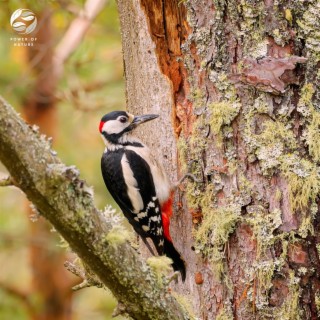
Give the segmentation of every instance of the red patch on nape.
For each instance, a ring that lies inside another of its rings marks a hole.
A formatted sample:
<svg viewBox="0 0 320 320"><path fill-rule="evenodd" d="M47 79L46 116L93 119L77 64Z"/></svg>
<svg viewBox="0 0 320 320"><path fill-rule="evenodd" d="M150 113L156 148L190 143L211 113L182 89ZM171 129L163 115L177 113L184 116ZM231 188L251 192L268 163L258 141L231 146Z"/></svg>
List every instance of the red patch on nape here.
<svg viewBox="0 0 320 320"><path fill-rule="evenodd" d="M173 203L173 191L170 195L169 199L161 206L162 221L164 233L164 237L169 241L172 242L172 240L170 234L170 219L173 213L172 205Z"/></svg>
<svg viewBox="0 0 320 320"><path fill-rule="evenodd" d="M102 133L102 129L104 124L106 123L102 121L101 121L99 125L99 132Z"/></svg>

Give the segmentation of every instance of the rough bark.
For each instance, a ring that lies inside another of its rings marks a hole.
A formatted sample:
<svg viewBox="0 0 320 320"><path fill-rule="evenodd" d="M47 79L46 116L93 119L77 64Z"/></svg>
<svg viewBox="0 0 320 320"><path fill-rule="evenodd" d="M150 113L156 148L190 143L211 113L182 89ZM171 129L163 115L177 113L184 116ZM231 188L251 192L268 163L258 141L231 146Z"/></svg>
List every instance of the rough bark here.
<svg viewBox="0 0 320 320"><path fill-rule="evenodd" d="M44 136L39 134L35 128L27 126L10 106L1 98L0 103L0 159L10 173L15 185L21 189L35 206L36 210L50 222L69 244L72 249L82 260L87 267L98 276L101 282L108 287L123 306L122 312L126 312L134 319L191 319L178 303L160 277L151 272L147 266L128 242L127 232L119 226L116 219L110 211L102 212L96 209L93 203L92 190L79 177L78 171L73 167L66 167L57 157Z"/></svg>
<svg viewBox="0 0 320 320"><path fill-rule="evenodd" d="M179 284L177 289L187 294L197 315L202 319L316 319L320 311L319 254L319 212L318 208L320 151L319 144L319 28L320 6L318 1L230 1L118 0L122 37L127 91L128 109L134 113L159 113L161 117L156 126L152 123L145 127L142 138L164 162L173 181L180 172L191 171L203 180L203 184L188 183L184 199L177 195L175 218L171 228L174 241L189 265L186 285Z"/></svg>

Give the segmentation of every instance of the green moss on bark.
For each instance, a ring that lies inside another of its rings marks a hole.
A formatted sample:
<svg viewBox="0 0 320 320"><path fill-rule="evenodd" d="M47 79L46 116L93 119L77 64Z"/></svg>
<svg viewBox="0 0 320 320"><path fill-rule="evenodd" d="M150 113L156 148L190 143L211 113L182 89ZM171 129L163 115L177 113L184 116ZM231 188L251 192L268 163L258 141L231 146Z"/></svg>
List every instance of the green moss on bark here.
<svg viewBox="0 0 320 320"><path fill-rule="evenodd" d="M315 62L319 62L320 58L320 5L319 1L309 1L309 5L307 10L303 14L302 18L297 20L297 23L299 27L299 33L300 37L304 39L306 43L305 45L310 58Z"/></svg>
<svg viewBox="0 0 320 320"><path fill-rule="evenodd" d="M147 263L150 267L154 274L158 282L159 286L164 286L164 284L163 280L166 275L167 277L169 273L172 272L172 260L169 258L165 256L155 256L147 259Z"/></svg>
<svg viewBox="0 0 320 320"><path fill-rule="evenodd" d="M282 319L304 318L300 303L300 278L287 270L294 267L287 265L289 245L297 240L314 234L314 220L316 212L316 201L320 191L319 176L320 148L320 118L316 101L319 97L318 90L319 74L315 77L314 70L319 59L318 30L313 27L319 24L319 4L315 1L232 1L214 0L214 26L210 25L215 46L211 61L206 60L208 52L202 45L208 41L208 30L199 29L193 43L196 47L199 38L200 72L206 70L215 89L206 96L202 91L195 90L197 75L192 79L193 96L196 110L202 110L195 123L191 136L180 138L179 148L185 160L195 159L191 171L199 175L204 174L205 185L188 183L186 192L189 207L202 214L202 220L194 225L194 235L197 251L209 260L220 281L229 282L224 277L227 273L224 248L233 232L241 225L248 227L256 244L256 262L247 268L245 277L249 282L248 301L264 316L276 315ZM277 97L271 94L259 92L253 88L247 88L238 83L236 88L230 81L235 63L239 71L243 67L239 61L244 57L258 58L269 55L275 58L293 54L308 57L307 76L303 78L305 65L292 71L298 75L296 87L287 86L285 93ZM275 274L285 276L289 274L288 295L281 307L269 307L269 295ZM278 245L282 244L282 253L275 258L274 253ZM197 28L197 16L193 11L192 28ZM229 315L223 308L217 315L223 319ZM292 229L285 233L281 227ZM306 47L300 39L306 39ZM194 64L190 74L197 68ZM211 131L205 130L209 124ZM302 277L303 268L299 271ZM300 38L295 37L297 31Z"/></svg>
<svg viewBox="0 0 320 320"><path fill-rule="evenodd" d="M236 225L240 218L240 208L233 208L232 206L218 207L214 208L211 201L205 205L207 207L202 207L203 219L199 227L194 230L195 246L196 250L200 252L210 260L216 278L221 279L224 272L223 261L225 257L224 252L225 247L230 235L235 229Z"/></svg>
<svg viewBox="0 0 320 320"><path fill-rule="evenodd" d="M299 320L306 319L306 316L301 308L300 309L299 303L301 292L302 291L299 284L301 280L299 279L301 278L296 277L294 271L290 270L289 273L289 290L288 295L286 299L281 307L277 309L275 313L277 318L285 320L294 320L292 319Z"/></svg>
<svg viewBox="0 0 320 320"><path fill-rule="evenodd" d="M218 134L220 131L222 126L224 125L228 125L232 122L239 112L240 108L240 103L236 103L232 104L232 102L227 102L223 101L223 102L212 103L208 106L211 112L211 118L210 122L211 128L214 134Z"/></svg>

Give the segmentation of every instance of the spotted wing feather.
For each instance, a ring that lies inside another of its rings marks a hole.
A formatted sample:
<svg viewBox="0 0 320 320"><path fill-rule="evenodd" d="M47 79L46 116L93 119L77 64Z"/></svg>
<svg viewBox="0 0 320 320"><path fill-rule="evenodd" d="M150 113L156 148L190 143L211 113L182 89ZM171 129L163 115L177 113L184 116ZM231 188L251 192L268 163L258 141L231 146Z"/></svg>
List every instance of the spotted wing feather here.
<svg viewBox="0 0 320 320"><path fill-rule="evenodd" d="M146 161L142 158L134 151L121 148L117 150L104 153L102 157L101 164L104 181L110 193L117 203L130 223L134 228L137 233L144 237L150 237L154 243L159 254L163 254L163 231L160 205L157 198L154 184L150 168ZM142 205L139 211L135 211L132 199L130 199L130 195L129 188L136 188L141 196L142 200ZM124 171L124 159L130 167L134 182L129 181L131 184L128 189L128 181L126 183L124 174L129 174Z"/></svg>

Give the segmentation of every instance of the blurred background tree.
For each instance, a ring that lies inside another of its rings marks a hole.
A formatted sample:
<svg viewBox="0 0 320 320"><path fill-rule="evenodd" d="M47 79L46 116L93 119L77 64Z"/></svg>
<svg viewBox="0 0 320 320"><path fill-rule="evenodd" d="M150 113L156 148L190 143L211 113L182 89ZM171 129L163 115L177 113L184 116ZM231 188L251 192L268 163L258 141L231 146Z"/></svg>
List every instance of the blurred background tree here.
<svg viewBox="0 0 320 320"><path fill-rule="evenodd" d="M100 157L103 147L97 129L97 125L102 115L114 109L124 109L125 103L122 58L119 25L115 1L108 1L89 28L80 44L65 63L59 79L55 79L52 67L54 52L70 25L79 15L86 1L1 1L0 22L0 40L3 45L0 48L0 86L2 95L17 107L29 122L38 124L43 132L54 138L55 148L67 164L74 164L80 169L83 177L95 188L95 203L99 208L114 202L107 196L100 173ZM59 237L43 218L37 218L30 209L26 215L26 200L19 190L14 188L0 188L0 263L1 267L0 286L0 319L50 319L50 312L52 319L109 319L116 304L112 296L96 288L90 288L71 294L71 287L77 280L73 278L64 270L62 265L66 254L72 258L72 254L61 245L57 245L60 241ZM37 34L32 35L37 38L32 47L15 46L13 38L22 37L14 33L10 25L10 15L19 8L27 8L33 11L38 19ZM59 304L62 309L60 314L53 313ZM5 169L0 166L0 175L5 175Z"/></svg>

